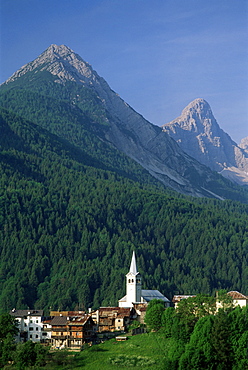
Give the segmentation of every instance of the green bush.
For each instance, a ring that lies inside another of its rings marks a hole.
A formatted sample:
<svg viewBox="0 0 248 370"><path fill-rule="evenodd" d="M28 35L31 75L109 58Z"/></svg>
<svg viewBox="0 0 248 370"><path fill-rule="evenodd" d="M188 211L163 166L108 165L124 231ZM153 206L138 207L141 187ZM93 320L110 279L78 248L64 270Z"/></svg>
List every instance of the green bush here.
<svg viewBox="0 0 248 370"><path fill-rule="evenodd" d="M155 361L145 356L138 356L132 355L134 356L124 355L117 355L117 356L109 358L109 361L112 365L124 367L141 367L150 366L155 364Z"/></svg>

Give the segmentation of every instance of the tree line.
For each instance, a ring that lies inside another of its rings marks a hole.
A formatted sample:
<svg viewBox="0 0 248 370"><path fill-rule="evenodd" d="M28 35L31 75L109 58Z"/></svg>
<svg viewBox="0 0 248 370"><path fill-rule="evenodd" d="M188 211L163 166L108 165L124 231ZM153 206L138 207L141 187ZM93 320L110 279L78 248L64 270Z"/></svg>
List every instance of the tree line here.
<svg viewBox="0 0 248 370"><path fill-rule="evenodd" d="M235 370L248 368L248 310L247 306L241 308L240 306L234 307L232 303L232 298L223 291L221 291L218 299L222 304L220 309L216 310L216 301L214 297L205 295L198 295L180 301L176 310L173 306L164 310L163 302L156 300L151 301L148 305L145 318L145 322L150 330L154 330L160 333L168 340L165 352L165 368L184 370L199 369Z"/></svg>
<svg viewBox="0 0 248 370"><path fill-rule="evenodd" d="M247 205L231 201L220 201L208 199L195 199L181 196L165 189L150 179L149 175L138 166L133 164L132 172L127 173L125 166L128 160L123 157L117 159L122 166L117 171L111 170L103 164L98 166L91 165L89 158L79 154L80 149L39 127L3 109L0 116L0 123L2 131L0 157L0 307L3 312L13 308L43 308L48 313L50 307L57 309L96 308L102 305L116 305L118 300L125 292L125 275L128 271L132 250L136 251L138 268L143 278L143 289L160 289L170 300L175 293L193 294L198 293L213 294L218 289L238 290L247 295L248 277L248 241L247 234L248 212Z"/></svg>

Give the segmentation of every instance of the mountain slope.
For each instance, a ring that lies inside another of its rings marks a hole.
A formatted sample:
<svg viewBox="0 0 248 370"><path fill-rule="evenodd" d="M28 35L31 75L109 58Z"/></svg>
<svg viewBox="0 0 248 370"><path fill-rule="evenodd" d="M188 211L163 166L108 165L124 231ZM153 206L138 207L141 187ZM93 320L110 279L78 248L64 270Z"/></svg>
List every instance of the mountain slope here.
<svg viewBox="0 0 248 370"><path fill-rule="evenodd" d="M219 126L214 116L208 103L203 99L196 99L187 106L182 112L181 116L170 122L162 126L164 132L170 135L180 146L188 154L202 163L228 177L228 173L232 172L232 178L241 184L248 184L248 154L232 140L229 135L224 132ZM240 180L242 175L243 181ZM239 173L239 175L234 175Z"/></svg>
<svg viewBox="0 0 248 370"><path fill-rule="evenodd" d="M0 88L0 104L37 123L57 134L80 145L81 136L78 134L83 124L74 117L85 115L91 118L91 124L84 128L107 144L118 149L136 161L152 175L166 186L184 194L201 197L206 196L220 198L242 199L236 194L240 191L232 185L216 175L183 152L173 140L162 132L160 128L151 124L124 102L93 69L68 47L64 46L51 45L48 49L32 62L23 67L12 76ZM66 119L67 123L62 123L65 117L60 113L61 123L56 123L59 109L62 114L63 108L56 109L56 116L46 108L51 103L57 105L66 105L66 111L71 110L70 120ZM23 101L28 101L28 106L24 106Z"/></svg>
<svg viewBox="0 0 248 370"><path fill-rule="evenodd" d="M7 311L13 307L45 309L47 314L49 308L67 310L113 305L125 294L125 275L128 271L132 250L136 251L138 267L142 275L145 289L157 288L170 298L177 292L188 294L200 293L213 293L217 289L239 290L247 294L248 279L247 268L248 261L247 242L248 209L246 204L225 200L186 197L166 189L140 165L121 151L108 138L113 127L115 134L118 130L131 147L138 141L138 130L131 131L114 118L94 88L82 83L67 81L53 82L59 78L40 66L0 87L0 103L12 111L0 108L0 310ZM245 201L245 193L223 181L219 190L227 196ZM176 159L181 160L174 143ZM169 151L167 161L174 163ZM218 182L214 181L212 186L216 189ZM138 146L144 146L142 138ZM196 170L193 176L200 176Z"/></svg>
<svg viewBox="0 0 248 370"><path fill-rule="evenodd" d="M136 250L138 266L143 278L144 288L155 287L171 298L176 291L183 293L213 293L215 289L224 288L231 290L237 289L247 294L248 279L247 270L248 257L246 236L248 217L248 206L236 202L205 199L189 199L168 193L151 184L144 185L146 173L137 172L137 179L133 180L109 170L101 169L101 162L96 166L90 157L85 157L80 149L46 130L7 111L0 109L1 136L0 141L0 309L6 311L14 307L23 308L31 307L46 309L47 313L49 308L70 310L105 305L115 305L125 291L125 275L128 270L132 251Z"/></svg>

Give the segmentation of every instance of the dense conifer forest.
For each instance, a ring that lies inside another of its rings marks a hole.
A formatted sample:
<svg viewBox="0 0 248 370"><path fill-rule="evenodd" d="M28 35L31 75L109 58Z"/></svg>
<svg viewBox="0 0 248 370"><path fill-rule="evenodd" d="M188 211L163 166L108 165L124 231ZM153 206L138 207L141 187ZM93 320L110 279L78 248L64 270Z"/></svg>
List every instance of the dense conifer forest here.
<svg viewBox="0 0 248 370"><path fill-rule="evenodd" d="M43 309L72 309L115 305L125 292L125 275L128 271L132 250L136 251L138 268L143 278L143 288L158 289L170 299L175 293L193 294L197 293L212 294L218 289L237 290L248 295L248 204L228 200L200 199L188 198L166 189L135 162L101 140L101 132L108 124L108 114L98 103L98 98L93 91L76 86L54 84L49 73L35 88L15 83L7 87L2 87L0 97L0 123L1 129L0 152L0 306L3 313L14 307L21 309L29 307ZM247 190L241 190L234 186L233 191L237 199L247 199Z"/></svg>

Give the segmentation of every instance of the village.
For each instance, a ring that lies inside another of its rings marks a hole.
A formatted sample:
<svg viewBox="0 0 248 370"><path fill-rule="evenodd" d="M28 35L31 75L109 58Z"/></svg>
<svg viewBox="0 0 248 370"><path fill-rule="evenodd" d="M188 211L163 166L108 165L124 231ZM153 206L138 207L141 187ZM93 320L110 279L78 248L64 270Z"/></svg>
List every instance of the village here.
<svg viewBox="0 0 248 370"><path fill-rule="evenodd" d="M26 310L12 309L9 314L17 320L19 332L16 338L16 342L25 342L29 340L36 343L41 343L49 345L54 349L61 349L66 348L74 350L81 350L84 344L89 343L98 343L108 338L115 337L120 340L126 337L120 335L125 333L133 321L137 321L143 327L146 310L148 304L151 300L156 299L161 300L166 308L173 306L177 308L178 303L183 299L195 296L191 295L175 295L171 301L157 290L142 290L142 277L137 269L135 253L133 253L129 271L126 275L126 295L120 299L118 307L101 307L94 311L89 308L87 313L84 311L50 311L50 316L45 318L43 310ZM231 291L227 293L232 299L234 307L238 305L241 307L248 306L248 297L236 291ZM139 328L135 333L141 333L143 329Z"/></svg>

